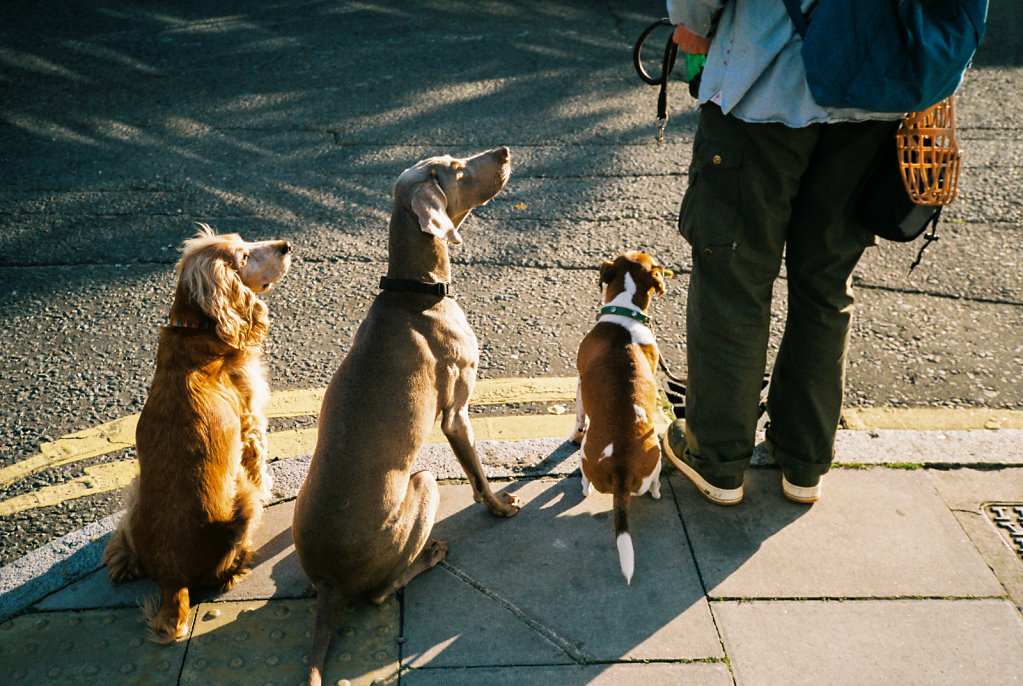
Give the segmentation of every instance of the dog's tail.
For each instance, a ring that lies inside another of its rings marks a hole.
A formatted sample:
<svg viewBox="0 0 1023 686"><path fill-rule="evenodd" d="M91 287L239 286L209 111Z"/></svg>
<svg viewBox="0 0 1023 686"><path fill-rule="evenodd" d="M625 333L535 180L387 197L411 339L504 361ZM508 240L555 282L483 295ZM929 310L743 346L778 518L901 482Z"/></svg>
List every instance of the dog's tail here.
<svg viewBox="0 0 1023 686"><path fill-rule="evenodd" d="M316 618L312 645L308 659L309 669L309 675L308 682L309 686L322 686L322 674L331 640L335 629L338 600L337 595L327 581L320 581L317 586Z"/></svg>
<svg viewBox="0 0 1023 686"><path fill-rule="evenodd" d="M628 528L628 511L630 500L630 494L625 484L619 483L614 486L613 497L614 528L622 573L626 577L627 584L631 584L631 579L634 569L634 553L632 541Z"/></svg>
<svg viewBox="0 0 1023 686"><path fill-rule="evenodd" d="M154 595L146 599L144 610L148 628L147 635L150 640L157 643L168 644L185 638L187 631L187 618L189 610L189 592L187 587L176 588L163 586L160 601Z"/></svg>

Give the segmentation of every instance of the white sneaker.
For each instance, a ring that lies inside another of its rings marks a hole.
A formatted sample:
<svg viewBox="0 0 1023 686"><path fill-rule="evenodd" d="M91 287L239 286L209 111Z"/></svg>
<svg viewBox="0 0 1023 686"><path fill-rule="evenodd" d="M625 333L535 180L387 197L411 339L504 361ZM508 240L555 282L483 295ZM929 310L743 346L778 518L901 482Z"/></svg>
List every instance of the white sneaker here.
<svg viewBox="0 0 1023 686"><path fill-rule="evenodd" d="M670 436L673 427L669 426L669 430L662 436L662 449L664 454L675 467L694 484L702 495L708 500L715 504L724 506L735 505L741 502L743 498L743 488L741 484L736 488L720 488L710 483L705 479L693 468L681 459L681 455L676 455L671 446Z"/></svg>
<svg viewBox="0 0 1023 686"><path fill-rule="evenodd" d="M783 492L786 498L794 502L806 504L811 504L816 502L820 499L822 491L821 480L819 477L816 485L808 487L796 486L789 482L783 474L782 478Z"/></svg>

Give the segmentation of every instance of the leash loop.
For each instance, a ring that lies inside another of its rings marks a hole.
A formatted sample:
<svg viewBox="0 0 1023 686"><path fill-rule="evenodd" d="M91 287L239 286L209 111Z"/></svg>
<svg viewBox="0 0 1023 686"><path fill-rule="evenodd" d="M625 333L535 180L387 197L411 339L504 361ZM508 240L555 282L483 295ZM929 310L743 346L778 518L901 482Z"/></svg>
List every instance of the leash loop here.
<svg viewBox="0 0 1023 686"><path fill-rule="evenodd" d="M647 84L659 86L656 123L657 129L657 143L662 144L668 119L667 110L667 85L670 74L674 67L678 52L678 47L670 33L663 54L661 73L655 77L648 73L643 67L641 56L643 43L654 30L662 26L673 28L673 24L665 18L652 23L642 32L633 49L633 63L639 77Z"/></svg>

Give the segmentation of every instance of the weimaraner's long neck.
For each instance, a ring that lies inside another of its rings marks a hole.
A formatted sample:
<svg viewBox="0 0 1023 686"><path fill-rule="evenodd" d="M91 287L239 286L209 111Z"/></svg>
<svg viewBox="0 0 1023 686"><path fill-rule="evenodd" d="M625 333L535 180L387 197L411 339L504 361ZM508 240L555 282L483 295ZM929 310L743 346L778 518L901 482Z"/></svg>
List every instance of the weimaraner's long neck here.
<svg viewBox="0 0 1023 686"><path fill-rule="evenodd" d="M421 230L416 216L408 210L400 207L393 210L389 225L389 263L387 276L393 278L410 279L428 282L449 282L451 277L450 264L446 243Z"/></svg>

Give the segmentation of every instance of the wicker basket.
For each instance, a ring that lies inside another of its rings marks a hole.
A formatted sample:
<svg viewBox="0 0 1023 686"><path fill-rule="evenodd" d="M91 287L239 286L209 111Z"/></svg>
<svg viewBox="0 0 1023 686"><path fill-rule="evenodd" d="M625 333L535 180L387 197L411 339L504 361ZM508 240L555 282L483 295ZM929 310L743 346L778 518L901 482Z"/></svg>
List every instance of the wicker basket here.
<svg viewBox="0 0 1023 686"><path fill-rule="evenodd" d="M956 198L961 158L955 135L955 108L954 95L921 112L907 114L897 132L897 147L901 172L908 193L913 202L920 205L947 205Z"/></svg>

